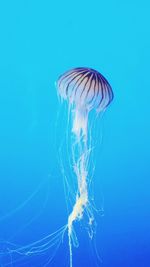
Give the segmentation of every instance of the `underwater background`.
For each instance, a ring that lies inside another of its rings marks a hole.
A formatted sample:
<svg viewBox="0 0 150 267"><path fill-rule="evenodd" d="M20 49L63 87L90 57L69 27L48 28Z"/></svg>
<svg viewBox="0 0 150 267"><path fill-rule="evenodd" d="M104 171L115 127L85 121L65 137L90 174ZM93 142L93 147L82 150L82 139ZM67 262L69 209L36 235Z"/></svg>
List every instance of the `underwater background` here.
<svg viewBox="0 0 150 267"><path fill-rule="evenodd" d="M148 0L139 1L99 0L53 1L17 0L11 1L5 0L0 2L0 130L0 266L27 267L45 266L60 267L69 266L69 253L66 233L63 242L49 264L48 259L53 255L56 245L44 254L39 254L32 257L8 253L12 243L22 246L38 240L62 227L67 221L67 215L62 173L58 155L58 151L62 136L66 130L63 124L59 125L62 109L57 97L55 82L60 74L69 69L75 67L85 66L97 69L106 77L112 86L115 98L103 117L103 140L96 153L96 169L93 181L95 205L99 211L95 213L96 226L95 245L91 245L84 224L79 225L76 232L79 242L79 248L73 248L73 267L150 267L150 118L149 104L150 98L150 26L149 14L150 4Z"/></svg>

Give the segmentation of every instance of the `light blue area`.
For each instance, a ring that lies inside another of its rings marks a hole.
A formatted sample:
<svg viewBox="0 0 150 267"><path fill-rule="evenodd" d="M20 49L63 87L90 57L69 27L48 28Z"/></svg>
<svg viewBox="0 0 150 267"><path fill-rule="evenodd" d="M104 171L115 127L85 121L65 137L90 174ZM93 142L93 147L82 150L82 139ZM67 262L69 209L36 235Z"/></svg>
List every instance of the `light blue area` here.
<svg viewBox="0 0 150 267"><path fill-rule="evenodd" d="M108 79L113 88L115 97L113 103L107 111L103 120L103 141L101 149L97 155L97 167L94 179L94 190L96 206L100 208L102 204L102 194L104 198L104 218L97 214L97 233L96 242L102 261L98 266L111 267L150 267L149 245L150 241L150 207L149 191L150 183L149 151L150 147L150 121L149 117L150 81L149 77L150 63L150 28L149 13L150 5L149 1L119 1L115 0L105 1L96 0L70 1L27 1L5 1L0 2L0 147L0 239L10 240L22 245L34 241L56 230L67 222L67 216L65 200L63 189L63 180L61 175L58 157L58 147L60 143L63 127L58 130L57 114L60 109L60 104L57 99L56 89L54 83L58 76L72 67L87 66L97 69ZM89 248L86 232L82 229L80 236L81 245L75 252L74 267L95 267L96 263ZM56 255L56 259L48 266L67 267L68 252L67 241ZM14 263L13 267L28 266L38 266L43 267L44 257L31 258L27 263L23 258L22 263ZM1 264L6 267L5 263L6 258Z"/></svg>

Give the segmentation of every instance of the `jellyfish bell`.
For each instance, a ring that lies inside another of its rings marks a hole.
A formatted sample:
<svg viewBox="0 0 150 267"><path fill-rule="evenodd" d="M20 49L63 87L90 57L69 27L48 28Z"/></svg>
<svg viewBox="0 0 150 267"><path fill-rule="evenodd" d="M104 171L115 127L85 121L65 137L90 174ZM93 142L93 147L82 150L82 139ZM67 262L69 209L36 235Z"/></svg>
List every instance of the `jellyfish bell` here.
<svg viewBox="0 0 150 267"><path fill-rule="evenodd" d="M113 94L112 89L110 85L104 76L97 71L93 69L89 68L75 68L73 69L68 71L59 77L57 84L58 91L61 97L62 98L68 100L69 103L73 105L74 104L77 106L86 108L89 111L95 108L98 112L107 107L112 100L113 98Z"/></svg>
<svg viewBox="0 0 150 267"><path fill-rule="evenodd" d="M96 110L97 114L105 110L112 100L113 98L113 93L112 89L110 85L104 76L94 69L82 67L80 68L75 68L68 71L59 77L57 84L58 92L61 98L68 101L68 103L72 111L74 117L72 130L78 137L82 133L85 137L87 134L87 129L88 115L91 110Z"/></svg>

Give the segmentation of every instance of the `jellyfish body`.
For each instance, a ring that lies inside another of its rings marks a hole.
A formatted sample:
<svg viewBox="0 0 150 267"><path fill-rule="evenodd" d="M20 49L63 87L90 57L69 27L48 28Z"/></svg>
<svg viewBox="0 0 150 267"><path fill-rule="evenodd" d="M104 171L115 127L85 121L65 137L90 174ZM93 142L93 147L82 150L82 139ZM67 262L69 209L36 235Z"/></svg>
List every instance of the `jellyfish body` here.
<svg viewBox="0 0 150 267"><path fill-rule="evenodd" d="M72 124L72 134L74 137L74 143L70 145L72 145L72 155L70 156L72 160L73 170L77 179L76 200L68 218L68 233L70 256L70 267L72 267L72 243L74 243L74 235L73 223L77 220L81 220L86 210L89 218L89 225L94 219L93 213L89 209L90 205L90 201L88 193L88 170L90 162L91 149L91 145L88 139L88 122L89 112L95 109L98 114L106 109L108 105L109 105L113 98L113 92L111 86L101 73L95 70L90 68L81 68L75 68L66 72L58 78L57 85L58 93L62 100L66 100L68 103Z"/></svg>

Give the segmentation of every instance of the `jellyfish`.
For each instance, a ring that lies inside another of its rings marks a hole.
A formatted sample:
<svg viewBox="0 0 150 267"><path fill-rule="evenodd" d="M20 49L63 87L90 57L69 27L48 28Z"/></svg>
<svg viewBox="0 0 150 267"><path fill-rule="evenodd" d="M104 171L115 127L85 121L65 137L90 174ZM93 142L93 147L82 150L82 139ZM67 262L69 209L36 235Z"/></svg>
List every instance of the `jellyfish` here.
<svg viewBox="0 0 150 267"><path fill-rule="evenodd" d="M75 242L76 237L74 229L74 225L75 221L80 221L83 217L86 210L89 215L89 224L91 224L93 220L93 216L92 212L89 212L90 202L88 191L88 171L90 162L91 152L92 151L89 130L89 114L95 110L97 116L101 113L106 110L106 109L113 99L113 92L111 87L109 83L104 76L97 71L93 69L84 67L79 67L70 70L61 75L56 83L58 94L62 101L67 101L69 113L71 117L71 131L70 133L73 137L72 150L72 155L70 155L73 170L77 180L77 185L75 202L69 215L67 225L69 247L70 261L70 267L74 266L73 265L73 259L72 246Z"/></svg>
<svg viewBox="0 0 150 267"><path fill-rule="evenodd" d="M70 120L69 120L71 128L68 126L69 134L71 137L71 143L68 142L71 147L69 157L70 168L73 173L73 176L76 180L76 184L73 201L74 201L68 214L67 223L54 232L45 236L38 240L22 246L16 244L10 240L6 242L0 240L1 251L0 252L0 260L6 257L6 264L3 266L9 266L16 263L19 267L22 260L20 256L26 257L30 257L36 255L45 254L47 262L42 266L50 266L51 262L64 239L65 233L68 240L69 250L69 255L70 267L73 267L73 246L78 246L78 240L75 228L75 222L80 222L86 215L88 219L88 224L91 231L89 236L93 238L93 226L94 220L93 207L91 204L91 198L89 190L90 188L91 175L90 171L91 167L91 160L93 152L91 133L92 129L91 124L91 113L95 119L96 118L105 111L113 99L113 92L110 85L104 76L94 69L82 67L83 68L75 68L66 72L59 77L56 84L58 95L63 102L67 103L68 112ZM54 249L53 254L50 253L51 249ZM70 184L68 180L66 184Z"/></svg>

